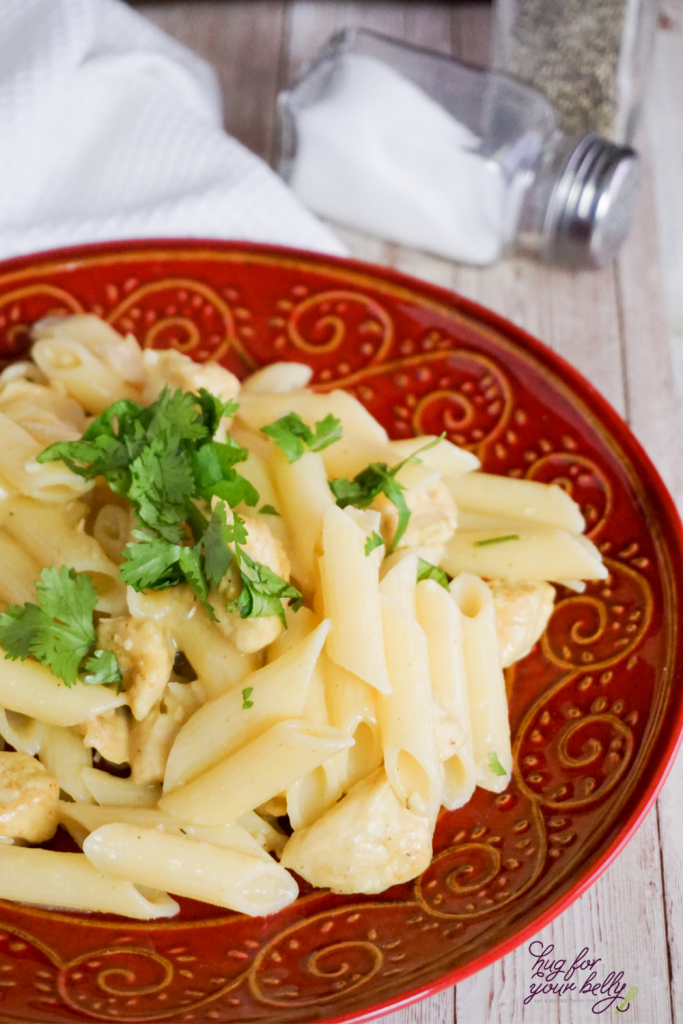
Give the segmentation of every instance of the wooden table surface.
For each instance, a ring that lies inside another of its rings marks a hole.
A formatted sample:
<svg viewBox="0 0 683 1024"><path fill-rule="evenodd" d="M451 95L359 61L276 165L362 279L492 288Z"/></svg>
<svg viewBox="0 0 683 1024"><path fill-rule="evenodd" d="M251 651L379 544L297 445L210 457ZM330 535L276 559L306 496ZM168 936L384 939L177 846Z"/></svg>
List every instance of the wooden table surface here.
<svg viewBox="0 0 683 1024"><path fill-rule="evenodd" d="M353 255L451 288L492 308L537 336L575 365L630 423L683 509L683 449L680 426L683 385L683 0L665 0L657 41L651 89L639 143L646 165L646 182L635 227L616 264L600 272L568 273L519 259L482 270L463 267L344 230L337 231ZM191 3L137 3L138 10L212 62L225 94L225 128L266 160L273 160L275 96L296 70L337 28L355 23L484 64L488 60L489 12L487 5L407 2L370 3L263 0L195 0ZM587 946L608 970L624 971L623 980L640 988L626 1018L634 1024L683 1024L683 760L680 756L657 802L625 850L588 891L537 937L555 945L555 957L571 957ZM550 997L524 1005L531 980L531 958L525 945L452 989L383 1019L389 1024L582 1024L594 1019L591 997Z"/></svg>

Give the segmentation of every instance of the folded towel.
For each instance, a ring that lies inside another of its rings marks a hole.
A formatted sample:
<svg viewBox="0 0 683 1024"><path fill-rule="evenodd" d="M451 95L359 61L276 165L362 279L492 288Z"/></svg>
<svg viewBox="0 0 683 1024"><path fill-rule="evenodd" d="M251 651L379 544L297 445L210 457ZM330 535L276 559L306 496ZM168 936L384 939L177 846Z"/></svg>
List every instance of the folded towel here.
<svg viewBox="0 0 683 1024"><path fill-rule="evenodd" d="M0 169L0 257L84 242L143 237L200 237L262 241L343 254L342 244L302 206L272 170L222 130L220 94L214 74L206 63L119 0L4 0L0 5L0 137L4 145Z"/></svg>

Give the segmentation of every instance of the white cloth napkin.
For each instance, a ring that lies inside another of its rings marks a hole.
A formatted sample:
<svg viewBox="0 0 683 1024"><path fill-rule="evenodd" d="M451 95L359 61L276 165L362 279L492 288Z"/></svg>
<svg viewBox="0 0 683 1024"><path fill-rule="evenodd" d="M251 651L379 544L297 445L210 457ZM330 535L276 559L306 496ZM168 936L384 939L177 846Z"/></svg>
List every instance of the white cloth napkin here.
<svg viewBox="0 0 683 1024"><path fill-rule="evenodd" d="M220 96L214 73L206 63L119 0L0 0L0 258L84 242L142 237L198 237L263 241L341 254L345 252L339 241L302 206L275 173L222 129Z"/></svg>

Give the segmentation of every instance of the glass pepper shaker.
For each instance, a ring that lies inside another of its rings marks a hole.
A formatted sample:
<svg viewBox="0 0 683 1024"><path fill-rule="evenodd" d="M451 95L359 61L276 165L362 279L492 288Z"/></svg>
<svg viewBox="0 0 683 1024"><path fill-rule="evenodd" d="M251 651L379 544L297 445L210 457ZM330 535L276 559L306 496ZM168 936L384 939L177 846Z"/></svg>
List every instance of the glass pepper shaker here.
<svg viewBox="0 0 683 1024"><path fill-rule="evenodd" d="M493 65L495 69L512 75L541 92L554 107L561 130L570 134L597 132L617 143L632 143L641 108L654 41L660 0L495 0L493 24Z"/></svg>
<svg viewBox="0 0 683 1024"><path fill-rule="evenodd" d="M505 75L474 68L453 59L364 30L347 29L334 36L318 56L304 67L293 87L278 97L280 136L279 171L305 205L327 219L460 262L485 266L516 251L535 254L546 261L576 268L601 267L612 260L625 237L633 217L639 180L639 160L635 151L592 132L572 137L560 131L552 105L537 91Z"/></svg>

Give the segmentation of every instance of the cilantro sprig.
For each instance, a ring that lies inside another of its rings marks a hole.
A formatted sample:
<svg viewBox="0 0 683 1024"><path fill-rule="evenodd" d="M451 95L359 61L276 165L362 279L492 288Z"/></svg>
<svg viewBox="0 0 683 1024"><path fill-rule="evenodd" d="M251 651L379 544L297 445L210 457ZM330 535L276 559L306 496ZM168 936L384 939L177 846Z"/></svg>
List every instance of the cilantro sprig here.
<svg viewBox="0 0 683 1024"><path fill-rule="evenodd" d="M216 494L235 505L243 500L249 505L255 505L259 498L258 491L233 468L248 457L248 451L229 437L224 444L213 439L222 417L234 415L238 405L232 401L224 402L203 388L197 395L179 390L172 392L167 385L152 406L144 407L129 399L116 402L95 419L78 441L55 443L38 455L39 463L61 460L75 473L88 480L103 476L112 490L130 500L142 526L172 544L181 544L187 537L186 523L190 522L192 531L202 533L202 524L192 503L194 498L201 497L208 501Z"/></svg>
<svg viewBox="0 0 683 1024"><path fill-rule="evenodd" d="M10 605L0 617L0 644L5 651L5 659L25 661L30 655L47 667L69 687L78 681L86 683L121 683L123 677L116 658L111 652L93 649L97 639L93 616L98 599L97 592L89 576L63 566L60 571L53 567L43 569L37 582L38 604Z"/></svg>
<svg viewBox="0 0 683 1024"><path fill-rule="evenodd" d="M307 449L313 453L323 450L342 437L341 421L329 413L323 420L316 422L314 431L305 423L297 413L290 413L261 428L261 432L272 438L284 452L289 462L293 463L303 456Z"/></svg>
<svg viewBox="0 0 683 1024"><path fill-rule="evenodd" d="M351 505L361 509L369 507L380 494L384 494L398 509L398 519L397 528L389 552L394 550L407 528L411 513L404 495L405 487L395 477L407 463L420 463L419 454L435 446L445 437L443 433L391 468L385 463L372 463L350 480L344 477L338 477L328 482L335 497L337 505L341 508Z"/></svg>
<svg viewBox="0 0 683 1024"><path fill-rule="evenodd" d="M422 558L418 557L417 572L417 582L427 579L433 580L445 589L449 591L449 586L448 577L446 573L442 568L435 566Z"/></svg>
<svg viewBox="0 0 683 1024"><path fill-rule="evenodd" d="M213 620L218 619L208 595L212 584L218 585L235 558L240 577L241 587L240 594L226 605L227 610L243 618L277 615L286 625L281 599L293 599L295 611L304 602L300 592L266 566L253 560L244 550L248 535L244 520L235 513L233 523L227 523L226 502L218 501L202 537L194 546L174 545L163 539L151 537L141 531L134 531L135 542L125 547L120 577L136 590L161 590L184 583L188 584Z"/></svg>

